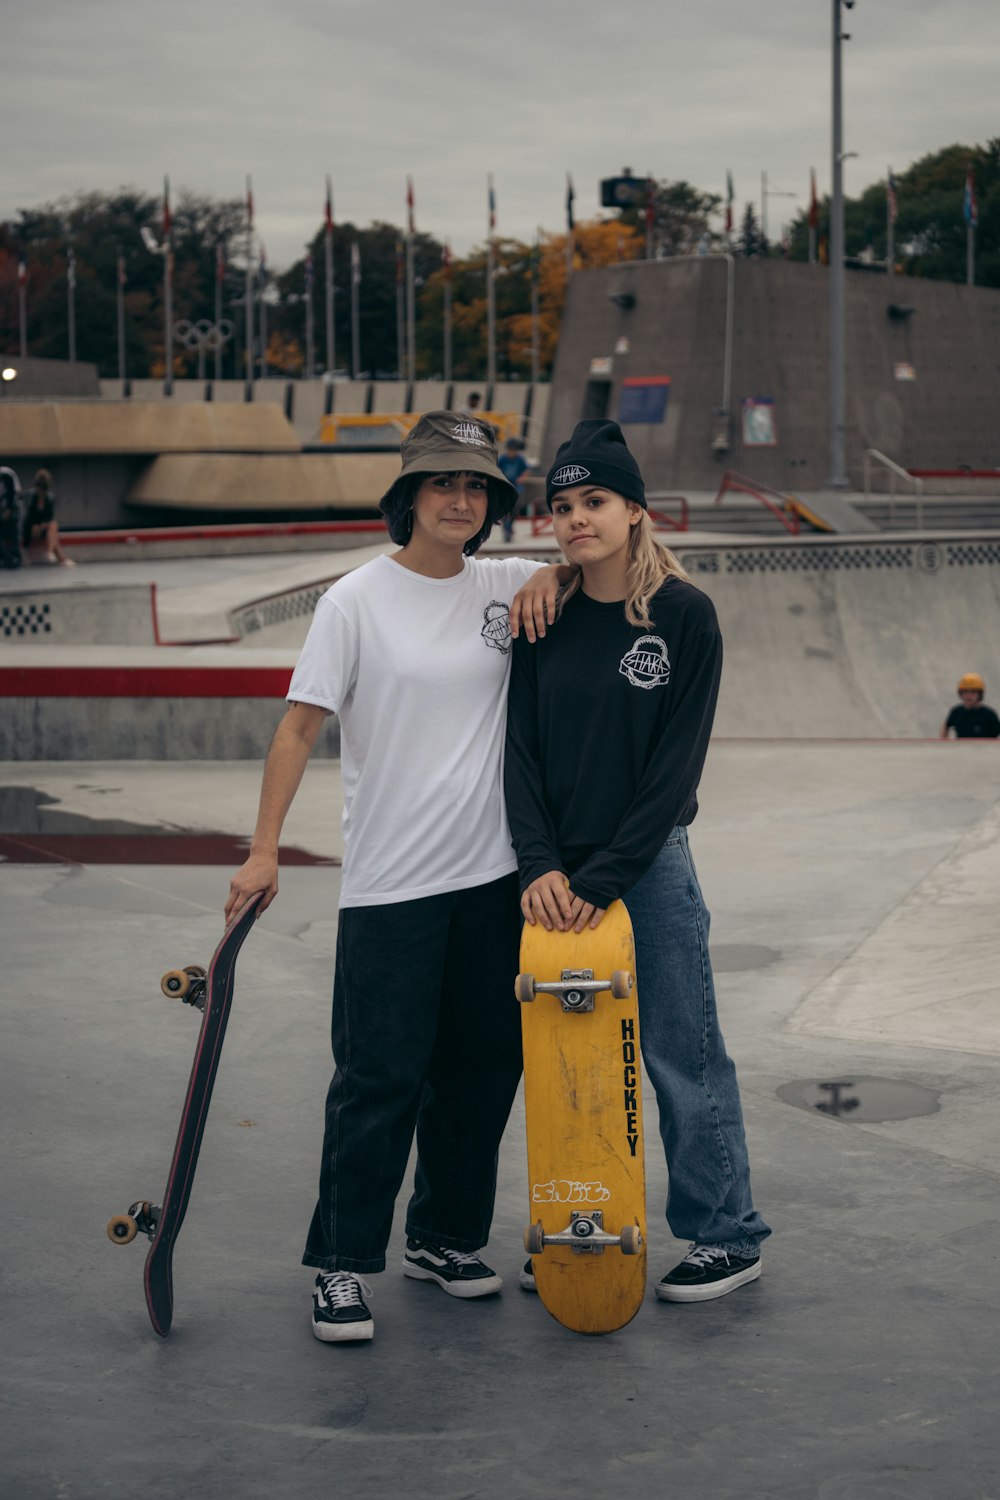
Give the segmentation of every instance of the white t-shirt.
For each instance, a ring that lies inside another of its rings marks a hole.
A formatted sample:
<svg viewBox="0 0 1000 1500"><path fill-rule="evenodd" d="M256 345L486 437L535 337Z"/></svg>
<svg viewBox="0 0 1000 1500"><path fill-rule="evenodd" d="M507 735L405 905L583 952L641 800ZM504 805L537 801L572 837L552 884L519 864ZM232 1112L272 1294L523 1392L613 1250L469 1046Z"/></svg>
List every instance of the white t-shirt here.
<svg viewBox="0 0 1000 1500"><path fill-rule="evenodd" d="M382 555L339 580L320 599L288 691L288 700L318 705L340 716L345 851L340 900L343 907L389 904L487 883L517 869L502 796L502 760L511 643L508 614L511 597L542 564L517 558L465 559L462 573L446 579L427 578Z"/></svg>

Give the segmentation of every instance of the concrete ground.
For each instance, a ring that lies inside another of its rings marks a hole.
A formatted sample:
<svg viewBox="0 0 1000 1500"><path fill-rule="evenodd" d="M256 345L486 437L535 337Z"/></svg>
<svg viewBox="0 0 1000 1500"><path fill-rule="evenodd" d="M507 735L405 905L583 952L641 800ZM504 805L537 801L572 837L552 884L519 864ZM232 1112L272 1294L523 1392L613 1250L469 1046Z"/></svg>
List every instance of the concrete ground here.
<svg viewBox="0 0 1000 1500"><path fill-rule="evenodd" d="M329 994L339 872L335 866L286 868L278 901L247 942L198 1177L175 1264L176 1322L167 1341L150 1329L142 1297L143 1242L116 1249L104 1236L107 1217L162 1189L194 1044L196 1015L158 994L163 969L207 958L220 931L227 865L105 864L108 824L245 834L253 824L259 768L232 764L0 764L8 821L33 820L33 856L55 826L94 833L93 856L82 863L0 863L0 945L4 966L0 1116L5 1124L2 1492L20 1500L82 1500L122 1492L232 1500L323 1494L541 1500L562 1493L697 1495L712 1500L999 1500L1000 1439L993 1410L998 1303L998 1158L1000 760L994 744L716 742L692 839L710 906L722 1021L741 1076L757 1202L774 1229L760 1281L712 1304L678 1307L648 1298L631 1326L598 1340L568 1334L516 1285L526 1204L523 1121L518 1105L505 1143L489 1260L507 1279L502 1297L464 1304L400 1275L399 1212L386 1274L374 1279L375 1341L364 1347L321 1346L308 1331L310 1275L297 1264L312 1203L328 1071ZM286 828L286 842L320 855L338 855L339 766L313 763ZM661 1150L649 1131L650 1282L680 1253L660 1217L666 1184ZM779 1087L833 1081L862 1105L839 1119L783 1100ZM887 1090L871 1078L928 1090L934 1112L878 1123Z"/></svg>

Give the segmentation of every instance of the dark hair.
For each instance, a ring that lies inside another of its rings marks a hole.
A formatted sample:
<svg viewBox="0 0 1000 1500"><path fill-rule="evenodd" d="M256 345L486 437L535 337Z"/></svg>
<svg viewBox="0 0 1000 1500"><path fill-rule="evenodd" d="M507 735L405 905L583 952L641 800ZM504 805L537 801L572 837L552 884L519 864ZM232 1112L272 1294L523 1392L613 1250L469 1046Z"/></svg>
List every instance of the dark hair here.
<svg viewBox="0 0 1000 1500"><path fill-rule="evenodd" d="M33 480L33 487L37 489L41 488L50 489L52 484L51 472L41 467L36 473Z"/></svg>
<svg viewBox="0 0 1000 1500"><path fill-rule="evenodd" d="M391 540L399 546L406 546L412 534L412 514L415 498L423 482L442 470L414 473L400 478L384 498L380 505ZM473 556L488 538L494 526L514 509L517 501L503 483L486 474L487 492L487 508L486 519L480 531L466 543L463 549L465 555Z"/></svg>

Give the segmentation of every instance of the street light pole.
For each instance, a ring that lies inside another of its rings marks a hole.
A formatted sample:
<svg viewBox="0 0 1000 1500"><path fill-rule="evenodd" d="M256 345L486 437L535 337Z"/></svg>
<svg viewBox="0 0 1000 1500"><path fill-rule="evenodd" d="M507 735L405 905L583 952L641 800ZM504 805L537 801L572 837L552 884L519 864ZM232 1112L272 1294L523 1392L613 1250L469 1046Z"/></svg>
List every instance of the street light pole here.
<svg viewBox="0 0 1000 1500"><path fill-rule="evenodd" d="M830 396L830 473L827 483L834 489L849 489L845 458L846 421L845 376L845 292L843 170L842 45L843 39L841 9L842 0L832 0L832 187L830 253L830 365L829 374ZM843 0L851 9L855 0Z"/></svg>

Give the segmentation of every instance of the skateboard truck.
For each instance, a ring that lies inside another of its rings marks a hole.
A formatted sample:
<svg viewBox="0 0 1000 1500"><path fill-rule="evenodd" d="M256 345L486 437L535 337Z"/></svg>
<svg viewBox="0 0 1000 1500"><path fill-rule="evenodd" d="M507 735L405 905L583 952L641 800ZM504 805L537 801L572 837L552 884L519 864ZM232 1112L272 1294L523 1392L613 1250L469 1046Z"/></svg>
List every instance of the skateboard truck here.
<svg viewBox="0 0 1000 1500"><path fill-rule="evenodd" d="M560 1000L564 1011L574 1013L585 1013L594 1011L594 996L609 990L615 999L627 999L632 991L633 977L629 970L615 970L609 979L595 979L593 969L563 969L559 980L537 980L533 974L519 973L515 983L515 995L520 1003L530 1003L540 994L550 994Z"/></svg>
<svg viewBox="0 0 1000 1500"><path fill-rule="evenodd" d="M135 1239L138 1233L143 1233L152 1241L155 1236L161 1212L161 1207L143 1200L132 1204L126 1214L113 1217L109 1222L107 1228L108 1237L116 1244L126 1244Z"/></svg>
<svg viewBox="0 0 1000 1500"><path fill-rule="evenodd" d="M569 1245L575 1254L602 1254L606 1247L617 1247L625 1255L637 1255L642 1245L642 1234L637 1224L624 1225L620 1235L609 1234L603 1228L603 1210L572 1211L570 1221L566 1228L555 1233L546 1233L540 1220L524 1230L524 1246L529 1255L540 1254L548 1246Z"/></svg>
<svg viewBox="0 0 1000 1500"><path fill-rule="evenodd" d="M169 971L162 976L160 983L162 993L169 998L177 998L201 1011L204 1011L207 997L207 970L201 965L190 965L182 969Z"/></svg>

